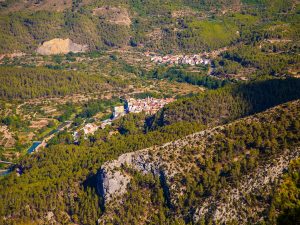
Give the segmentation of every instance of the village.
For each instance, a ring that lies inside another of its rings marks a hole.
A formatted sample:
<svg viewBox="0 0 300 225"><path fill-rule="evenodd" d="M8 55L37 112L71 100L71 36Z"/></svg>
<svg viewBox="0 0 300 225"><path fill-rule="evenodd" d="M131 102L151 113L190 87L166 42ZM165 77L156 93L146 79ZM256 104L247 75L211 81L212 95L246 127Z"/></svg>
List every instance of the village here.
<svg viewBox="0 0 300 225"><path fill-rule="evenodd" d="M163 56L148 54L146 55L151 57L151 61L158 64L165 64L184 65L207 65L211 64L211 60L209 59L207 54L203 53L204 54L185 55L167 55Z"/></svg>
<svg viewBox="0 0 300 225"><path fill-rule="evenodd" d="M101 121L101 122L100 126L95 123L87 123L83 128L79 129L82 130L85 138L89 135L93 135L99 128L104 129L105 129L106 126L111 125L113 121L129 113L141 113L143 112L148 115L152 115L165 106L166 105L176 100L173 98L166 98L158 99L150 97L147 98L143 99L141 99L129 98L124 101L124 105L116 106L114 108L113 113L111 118ZM79 136L79 131L74 131L73 135L75 142L77 141L80 135Z"/></svg>

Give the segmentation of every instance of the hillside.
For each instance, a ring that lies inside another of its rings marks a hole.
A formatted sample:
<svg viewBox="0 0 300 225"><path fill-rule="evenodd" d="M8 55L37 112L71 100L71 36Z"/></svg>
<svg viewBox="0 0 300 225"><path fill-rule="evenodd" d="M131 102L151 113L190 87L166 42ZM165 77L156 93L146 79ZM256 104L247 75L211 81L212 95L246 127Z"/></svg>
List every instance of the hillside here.
<svg viewBox="0 0 300 225"><path fill-rule="evenodd" d="M39 69L40 73L35 73L36 69L28 68L24 69L7 67L2 77L4 90L3 95L2 123L16 141L16 150L9 149L2 151L2 157L12 157L8 154L19 155L10 174L0 179L0 198L8 200L0 203L0 223L8 224L19 223L42 224L47 222L56 223L74 223L87 225L94 224L98 219L119 224L137 224L136 220L143 215L147 223L172 223L178 218L181 225L195 220L200 209L194 207L211 199L217 207L223 197L218 195L222 188L230 193L230 186L237 188L238 182L255 186L257 182L261 183L263 177L257 176L258 180L248 181L241 178L269 165L270 171L266 170L265 174L275 170L279 173L298 152L294 147L298 146L299 84L298 79L272 79L227 86L218 90L206 90L203 94L179 99L155 114L154 118L173 119L171 123L163 123L152 127L153 116L148 116L143 113L126 115L116 120L110 125L87 136L82 136L74 143L73 131L78 131L88 123L99 124L100 118L107 119L113 106L120 104L119 93L130 93L133 89L121 88L111 82L112 87L106 86L102 87L101 76L71 71L63 73L58 70ZM25 135L30 132L38 138L47 136L67 124L71 126L55 134L46 148L32 154L25 154L19 150L24 144ZM163 176L153 176L151 172L146 176L127 167L123 168L120 162L110 164L109 160L114 160L121 156L120 160L130 163L138 156L138 171L149 171L160 172L162 166L166 169ZM105 200L101 197L102 189L96 187L100 169L117 167L115 173L107 169L106 177L113 179L105 188L108 192ZM114 193L125 194L124 203L118 209L114 203ZM164 182L169 182L174 189L164 189ZM267 218L265 212L257 211L252 216L262 215ZM15 70L19 76L12 76L10 81L8 75ZM172 117L161 117L162 113L171 112ZM265 112L261 112L281 103L285 104ZM268 210L267 202L253 202L262 205ZM283 164L271 164L273 157ZM212 217L217 214L210 210L207 216ZM151 210L147 218L144 206ZM11 82L10 88L5 86L5 82ZM33 125L43 127L39 129L33 129ZM244 221L245 217L237 217L238 220ZM139 205L139 211L136 211L135 203ZM260 114L240 119L259 112ZM271 217L276 220L277 212ZM4 98L10 98L9 103ZM139 196L145 196L144 201ZM265 196L272 195L266 192ZM117 218L124 220L122 223Z"/></svg>
<svg viewBox="0 0 300 225"><path fill-rule="evenodd" d="M87 46L92 50L131 46L140 49L169 52L174 51L192 52L217 49L232 44L249 41L254 38L258 39L273 38L298 40L297 13L298 8L297 1L292 0L286 1L254 1L238 0L222 1L218 0L212 1L184 1L180 0L172 1L142 1L138 0L124 1L99 1L95 0L83 1L23 1L19 0L15 1L1 1L0 8L1 27L0 38L1 42L0 53L11 53L15 51L33 52L39 44L54 38L69 38L76 43ZM283 28L273 29L274 24L279 24ZM256 37L251 36L250 30L255 31ZM286 16L278 17L279 13ZM262 13L264 9L268 10Z"/></svg>
<svg viewBox="0 0 300 225"><path fill-rule="evenodd" d="M78 54L84 52L95 54L102 52L116 55L118 53L137 75L148 75L152 78L161 77L199 85L205 85L216 88L231 80L248 80L267 75L284 77L289 76L298 77L300 60L299 53L299 2L294 0L262 1L232 0L228 1L215 0L211 1L186 1L180 0L172 1L168 0L144 1L139 0L121 1L94 0L84 1L14 1L6 0L0 2L0 65L34 66L38 65L49 66L46 58L40 59L41 55L76 53L84 62L91 63L86 54ZM165 73L159 75L160 67L165 63L156 63L151 59L155 56L176 58L181 55L192 55L196 54L209 61L206 65L188 67L179 63L166 63L168 67L175 66ZM58 63L53 68L66 69ZM215 77L218 81L211 81Z"/></svg>
<svg viewBox="0 0 300 225"><path fill-rule="evenodd" d="M300 79L268 79L266 80L259 80L252 82L248 82L236 85L233 85L215 90L199 94L189 98L185 98L168 105L155 115L151 122L152 129L160 126L169 125L181 121L197 122L206 125L217 125L229 122L241 117L262 111L270 107L289 101L297 99L300 97Z"/></svg>
<svg viewBox="0 0 300 225"><path fill-rule="evenodd" d="M116 160L104 164L99 174L98 188L105 198L105 213L99 220L101 225L110 223L117 224L123 220L123 224L147 224L159 219L165 223L173 221L197 222L230 223L246 224L250 222L255 224L262 221L269 222L275 218L280 211L271 216L269 213L271 200L283 174L292 160L300 157L299 140L299 119L300 101L298 100L271 109L259 114L239 120L225 126L221 126L195 133L177 141L122 155ZM139 217L143 218L142 223L134 220ZM164 213L165 217L161 217L160 213Z"/></svg>
<svg viewBox="0 0 300 225"><path fill-rule="evenodd" d="M92 75L80 72L60 72L47 69L43 68L22 68L24 69L17 68L13 68L9 67L5 68L2 67L0 73L1 86L0 90L0 94L1 98L30 98L50 96L64 96L68 94L81 93L87 93L101 89L104 90L108 88L108 84L105 84L105 79L100 77L96 75Z"/></svg>
<svg viewBox="0 0 300 225"><path fill-rule="evenodd" d="M247 225L294 225L300 223L300 10L300 0L0 0L0 225L192 225Z"/></svg>

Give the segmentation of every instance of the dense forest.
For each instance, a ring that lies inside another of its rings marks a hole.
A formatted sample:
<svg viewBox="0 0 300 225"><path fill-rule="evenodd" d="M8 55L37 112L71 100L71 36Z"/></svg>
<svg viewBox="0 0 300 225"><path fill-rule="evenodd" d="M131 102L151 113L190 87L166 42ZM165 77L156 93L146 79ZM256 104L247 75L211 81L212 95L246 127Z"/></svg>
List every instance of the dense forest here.
<svg viewBox="0 0 300 225"><path fill-rule="evenodd" d="M94 185L95 175L103 162L113 159L123 153L161 144L167 141L174 140L203 128L197 124L185 123L180 123L175 125L165 127L157 131L146 134L112 137L105 141L96 135L92 143L82 140L80 146L72 145L54 145L37 154L26 157L20 164L22 174L19 178L15 173L2 180L0 185L1 199L7 199L0 202L1 223L4 223L3 216L12 215L13 220L6 220L5 223L13 225L14 221L37 223L39 218L42 218L49 210L53 210L57 221L68 224L71 220L75 222L88 225L96 223L95 222L101 214L99 198L96 194ZM58 197L59 193L63 193Z"/></svg>
<svg viewBox="0 0 300 225"><path fill-rule="evenodd" d="M215 125L225 123L244 116L262 111L272 106L296 99L300 98L300 83L299 79L275 79L271 80L264 80L229 86L224 88L203 93L193 97L179 100L167 106L158 113L153 119L152 127L162 126L180 121L195 121L205 125Z"/></svg>
<svg viewBox="0 0 300 225"><path fill-rule="evenodd" d="M172 115L176 118L177 123L169 122L173 125L159 124L164 126L145 134L144 117L133 116L125 118L114 124L120 129L120 135L108 137L108 131L101 130L87 140L81 139L78 146L70 144L67 140L68 134L62 133L51 147L36 155L28 156L21 162L19 167L23 173L20 178L13 173L1 182L1 194L3 199L7 199L8 204L1 205L2 215L12 215L25 221L29 219L39 218L49 210L49 201L55 211L56 219L60 221L69 221L67 214L71 215L71 220L87 224L93 223L100 215L100 201L93 188L92 175L96 174L102 163L123 153L161 144L167 141L175 140L188 134L203 129L205 125L218 124L217 118L224 119L223 123L270 107L299 97L299 82L295 79L284 80L276 79L229 87L218 90L214 90L207 92L205 99L210 103L206 105L200 101L203 96L198 96L180 100L166 107L162 112ZM189 116L182 117L185 108L193 112L190 102L199 110L207 109L209 104L212 110L216 103L221 109L200 114L195 112ZM87 109L77 116L83 117L97 109L93 107L93 102L86 104ZM64 195L59 198L55 197L61 191L70 195ZM179 109L173 114L169 113L171 109ZM224 113L222 109L226 110L224 116L220 118L219 113ZM203 125L191 123L191 121L195 121ZM179 117L185 122L178 122ZM29 208L24 207L25 201ZM161 112L156 117L161 118ZM268 129L258 129L262 132ZM80 211L85 207L87 211ZM293 143L291 140L284 143ZM219 101L224 101L223 106ZM78 182L82 185L74 185Z"/></svg>
<svg viewBox="0 0 300 225"><path fill-rule="evenodd" d="M216 89L222 87L231 82L229 79L218 79L211 76L207 76L207 68L201 68L202 71L194 73L189 72L184 69L185 68L175 67L177 66L173 67L168 68L168 67L161 66L159 67L154 69L148 72L145 72L140 75L144 76L148 78L159 79L167 79L171 81L181 82L185 82L190 84L197 85L205 87L209 89Z"/></svg>
<svg viewBox="0 0 300 225"><path fill-rule="evenodd" d="M64 96L68 94L81 93L86 93L105 89L106 80L102 78L98 75L90 75L85 73L79 72L58 71L42 68L23 68L1 67L0 70L0 94L1 98L14 99L21 99L40 97L60 96Z"/></svg>
<svg viewBox="0 0 300 225"><path fill-rule="evenodd" d="M293 149L299 145L299 118L295 117L299 112L299 102L289 103L251 118L233 123L214 133L210 131L208 137L189 139L189 145L174 148L174 146L164 147L151 154L156 155L163 160L161 169L168 173L168 167L162 165L175 163L180 165L181 170L178 174L173 170L176 176L169 178L172 185L168 187L161 177L149 174L145 176L125 167L126 172L133 173L133 180L130 184L129 191L124 197L125 203L118 206L111 204L105 217L102 221L109 221L113 224L118 224L122 221L126 224L140 224L138 218L144 218L144 224L147 220L152 221L148 224L194 224L194 217L197 207L201 207L208 198L213 212L214 203L221 201L229 202L229 196L224 195L226 188L233 189L241 184L248 173L253 175L255 171L259 171L273 159L277 159L281 155L285 154L285 149ZM277 219L278 224L291 224L299 219L297 197L299 189L299 164L298 160L292 162L282 184L270 189L266 188L258 192L254 188L249 196L245 194L247 207L242 210L247 210L246 214L249 221L255 222L255 207L268 204L269 210L259 213L267 224L275 224ZM195 224L212 224L213 219L208 212L204 217ZM232 205L233 208L242 207L240 200L236 197L236 205ZM230 224L239 224L239 221L232 218ZM166 188L170 188L171 195L166 193ZM203 141L206 148L200 146ZM147 213L150 208L151 213ZM268 198L272 199L270 203Z"/></svg>
<svg viewBox="0 0 300 225"><path fill-rule="evenodd" d="M50 211L54 213L55 220L64 223L74 222L84 224L94 224L103 212L101 208L101 200L96 193L95 184L97 172L103 162L113 159L123 153L161 144L200 130L205 127L191 123L181 122L161 128L146 134L131 134L115 136L103 139L100 133L90 140L84 140L78 145L53 145L39 153L25 157L18 167L23 172L19 178L15 172L0 182L1 198L7 200L1 203L1 218L6 217L5 223L23 222L38 223L39 218L44 217ZM298 118L299 106L296 102L258 116L259 121L266 121L261 123L254 120L241 121L227 127L220 135L216 135L209 139L210 144L206 151L213 149L219 150L213 159L207 158L204 163L205 168L203 172L196 171L181 175L186 177L184 183L187 188L187 192L181 199L178 207L168 205L164 196L161 182L158 178L152 177L146 178L137 174L135 180L130 187L134 191L130 191L123 205L115 210L116 216L110 217L114 225L121 221L127 224L138 224L136 218L150 208L153 212L150 220L159 223L183 224L191 220L192 215L190 209L197 205L202 198L219 193L219 186L235 184L243 174L248 173L265 161L262 161L272 155L280 154L283 148L292 148L299 140L299 123ZM239 163L232 161L238 154L240 156L250 148L251 157ZM221 163L229 163L221 171L215 168ZM185 156L180 160L189 160L189 149L185 149ZM201 174L201 184L194 181L196 174ZM176 220L174 215L182 215L183 219ZM275 203L274 207L281 207L283 214L285 208ZM144 205L145 200L151 205ZM283 198L279 196L277 202ZM281 219L287 218L282 215ZM270 218L277 218L270 215ZM137 203L141 207L136 207ZM225 179L221 177L225 175Z"/></svg>

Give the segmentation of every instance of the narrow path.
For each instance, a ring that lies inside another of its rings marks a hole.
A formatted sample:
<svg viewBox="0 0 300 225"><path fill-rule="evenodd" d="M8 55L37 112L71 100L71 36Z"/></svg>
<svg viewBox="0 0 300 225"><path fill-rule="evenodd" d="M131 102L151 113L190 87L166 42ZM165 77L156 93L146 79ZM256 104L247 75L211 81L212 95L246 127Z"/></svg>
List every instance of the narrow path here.
<svg viewBox="0 0 300 225"><path fill-rule="evenodd" d="M4 161L0 160L0 163L7 164L14 164L14 163L6 161Z"/></svg>

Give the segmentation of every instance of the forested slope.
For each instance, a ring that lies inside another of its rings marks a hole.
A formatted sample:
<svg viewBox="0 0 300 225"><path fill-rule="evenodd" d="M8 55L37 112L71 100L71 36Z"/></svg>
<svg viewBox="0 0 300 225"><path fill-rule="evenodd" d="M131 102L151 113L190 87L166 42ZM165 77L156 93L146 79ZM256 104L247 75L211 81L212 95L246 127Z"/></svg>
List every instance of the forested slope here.
<svg viewBox="0 0 300 225"><path fill-rule="evenodd" d="M88 93L94 91L104 91L106 84L105 80L98 75L92 75L82 72L52 70L43 68L24 68L2 67L0 70L0 97L8 99L25 99L39 97L62 96L77 93Z"/></svg>
<svg viewBox="0 0 300 225"><path fill-rule="evenodd" d="M175 140L186 135L203 129L203 127L192 123L181 123L171 126L167 126L159 130L146 134L134 134L132 135L111 137L106 140L101 139L97 139L92 143L85 142L78 145L53 145L36 154L26 156L17 167L21 170L21 177L14 172L0 181L0 198L6 201L0 201L0 224L13 224L17 223L42 224L48 222L45 218L48 212L55 214L51 221L63 223L68 223L73 222L88 225L95 224L103 209L95 187L96 174L98 170L104 162L115 158L124 153L141 149L155 145L159 145L167 141Z"/></svg>
<svg viewBox="0 0 300 225"><path fill-rule="evenodd" d="M213 91L209 91L190 98L182 99L166 106L158 113L155 116L152 123L152 128L174 123L178 121L191 121L198 122L205 125L215 125L225 123L244 116L262 111L268 108L300 97L300 79L273 79L271 80L264 80L229 86Z"/></svg>
<svg viewBox="0 0 300 225"><path fill-rule="evenodd" d="M300 139L299 126L300 101L298 100L270 109L265 112L239 120L227 125L217 127L196 133L179 140L171 142L159 147L155 147L123 155L117 160L105 163L100 174L99 186L103 185L106 202L106 210L103 217L99 217L101 222L116 224L159 224L183 224L188 223L205 224L218 223L239 224L256 223L263 222L273 224L289 218L289 222L298 220L297 209L297 194L299 190L292 182L298 182L297 167L294 169L296 161L292 163L290 173L295 181L290 181L294 188L289 191L285 190L288 181L284 181L281 186L281 177L290 162L300 156L299 143ZM291 197L284 200L287 191ZM292 196L296 196L293 204ZM280 205L281 200L284 205Z"/></svg>
<svg viewBox="0 0 300 225"><path fill-rule="evenodd" d="M17 167L22 171L20 177L14 172L2 180L0 186L0 197L7 200L1 202L0 209L2 223L9 224L25 222L32 224L45 223L45 216L52 215L49 221L67 223L94 224L98 218L118 224L120 220L128 224L134 224L138 222L141 215L145 216L145 223L172 223L178 220L182 223L194 220L195 213L198 205L206 199L218 197L222 191L221 187L234 187L245 174L250 174L267 163L273 158L279 160L276 155L287 154L290 160L294 153L298 154L298 150L294 148L299 143L299 100L275 108L263 113L233 123L224 127L219 127L196 134L159 148L155 147L145 156L140 157L141 168L148 168L154 171L165 167L166 177L172 172L172 178L167 178L170 183L170 190L176 187L176 192L171 191L171 198L167 197L161 180L150 175L145 177L140 174L125 168L127 174L132 174L134 182L129 185L131 192L125 195L124 203L116 208L113 214L109 205L103 208L103 202L97 193L95 184L97 172L105 162L115 159L122 154L153 146L159 146L168 141L174 141L194 132L205 129L201 125L189 122L175 123L147 133L138 133L106 137L96 136L77 145L64 144L52 145L41 152L25 157ZM277 203L276 207L282 210L284 220L284 211L288 206L281 207ZM277 219L277 212L270 219ZM264 210L262 215L268 219ZM145 211L152 212L146 216ZM148 165L153 159L155 163ZM183 195L178 195L182 189ZM262 199L262 204L267 205ZM200 221L204 218L200 216Z"/></svg>
<svg viewBox="0 0 300 225"><path fill-rule="evenodd" d="M217 0L213 1L187 1L179 0L173 1L167 0L143 1L139 0L121 1L99 1L95 0L89 1L56 1L51 5L51 1L30 1L26 2L5 0L0 3L0 23L1 27L0 34L0 53L7 53L15 51L33 52L40 43L58 37L71 39L76 43L88 45L91 50L105 49L113 47L119 47L130 46L162 51L166 52L179 51L196 52L215 49L243 41L248 42L256 42L265 38L282 38L298 40L297 14L298 8L295 0L261 1L234 0L226 1ZM108 14L112 15L115 9L120 10L119 14L125 17L127 21L131 21L129 27L120 20L94 13L96 9L107 10ZM279 29L272 27L277 24ZM286 24L281 28L281 24Z"/></svg>
<svg viewBox="0 0 300 225"><path fill-rule="evenodd" d="M295 224L299 223L300 169L300 89L300 47L300 0L27 0L0 0L0 66L1 138L10 135L15 142L16 149L0 149L1 156L12 157L14 164L10 167L0 165L0 169L11 168L9 175L0 177L0 225L31 224L69 224L92 225L97 223L110 225L157 224L177 225L192 224ZM103 120L109 118L115 106L128 97L141 98L149 95L159 98L172 96L177 100L165 106L154 115L129 113L96 132L83 135L83 129L87 124L97 126L103 125ZM87 46L88 52L48 56L39 55L36 50L41 44L55 38L70 39L75 43ZM203 64L191 65L180 60L173 64L155 63L152 57L173 58L195 55L200 56ZM27 146L36 139L44 139L53 135L45 148L31 154L26 154ZM64 130L59 130L67 120L70 126ZM79 135L78 142L74 136L76 131ZM33 129L34 125L42 128Z"/></svg>

